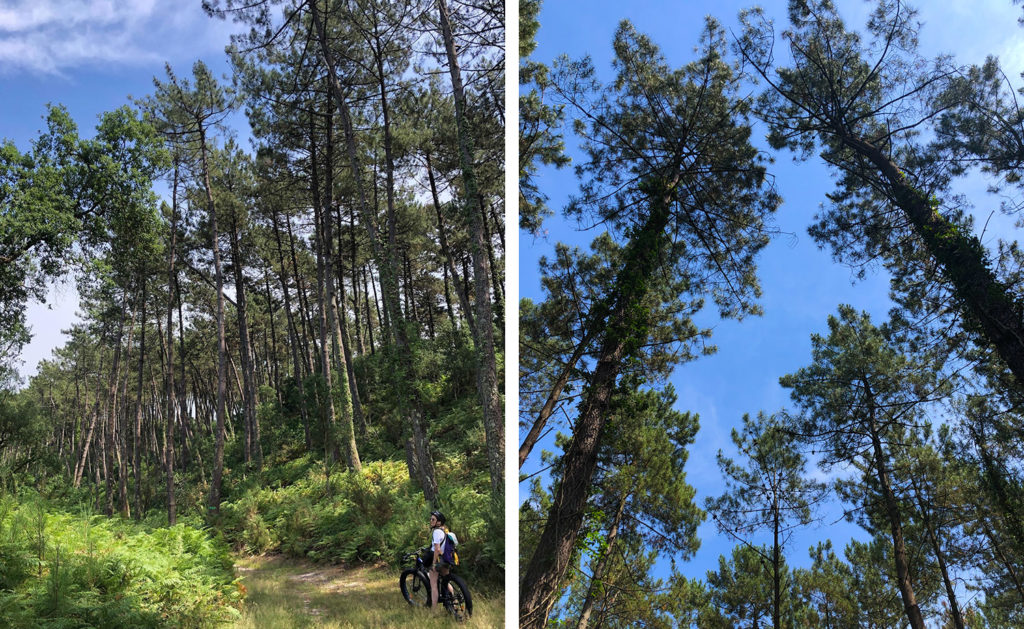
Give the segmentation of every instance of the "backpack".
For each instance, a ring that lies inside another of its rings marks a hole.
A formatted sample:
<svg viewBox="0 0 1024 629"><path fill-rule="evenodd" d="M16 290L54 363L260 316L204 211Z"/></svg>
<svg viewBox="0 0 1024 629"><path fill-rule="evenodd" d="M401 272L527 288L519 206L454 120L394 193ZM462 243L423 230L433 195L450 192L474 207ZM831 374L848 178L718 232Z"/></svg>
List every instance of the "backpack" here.
<svg viewBox="0 0 1024 629"><path fill-rule="evenodd" d="M456 549L459 542L455 534L450 531L446 533L441 555L442 560L450 564L455 566L459 565L459 557Z"/></svg>

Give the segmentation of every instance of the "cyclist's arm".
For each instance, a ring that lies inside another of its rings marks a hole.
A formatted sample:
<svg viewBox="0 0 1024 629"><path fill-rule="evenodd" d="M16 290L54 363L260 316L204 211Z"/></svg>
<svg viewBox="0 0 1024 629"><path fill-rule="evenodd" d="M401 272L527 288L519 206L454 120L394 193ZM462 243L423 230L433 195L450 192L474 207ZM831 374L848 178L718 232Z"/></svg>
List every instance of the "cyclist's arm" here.
<svg viewBox="0 0 1024 629"><path fill-rule="evenodd" d="M438 562L439 558L441 554L441 547L440 542L434 541L434 538L432 534L432 540L433 562L435 566Z"/></svg>

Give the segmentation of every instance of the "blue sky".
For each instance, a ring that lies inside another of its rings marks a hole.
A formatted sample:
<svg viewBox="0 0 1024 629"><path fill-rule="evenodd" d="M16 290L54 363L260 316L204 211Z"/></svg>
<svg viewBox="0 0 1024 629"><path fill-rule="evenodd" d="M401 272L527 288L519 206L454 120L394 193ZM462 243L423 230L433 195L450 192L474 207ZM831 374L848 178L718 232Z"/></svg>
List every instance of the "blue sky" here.
<svg viewBox="0 0 1024 629"><path fill-rule="evenodd" d="M25 152L44 126L46 103L65 105L77 123L81 136L92 137L99 115L128 103L128 95L140 97L153 92L152 77L165 77L164 65L169 62L179 75L189 75L192 64L200 58L219 75L229 72L224 49L237 26L205 15L198 0L179 3L155 0L12 0L0 4L0 138L13 141L18 148ZM26 378L34 373L38 361L49 357L52 349L62 344L65 337L59 331L74 322L78 299L72 280L54 283L47 304L32 303L27 316L34 333L32 342L22 354L21 374Z"/></svg>
<svg viewBox="0 0 1024 629"><path fill-rule="evenodd" d="M778 378L810 363L810 334L826 331L826 319L843 302L869 312L877 323L885 320L889 308L888 277L880 268L854 284L852 270L833 262L829 251L820 251L805 230L834 184L819 159L794 165L791 154L782 153L770 168L784 201L777 213L777 228L784 233L772 241L759 260L765 315L742 322L700 320L715 327L712 342L718 346L718 353L677 368L671 379L679 398L677 408L700 414L701 426L687 464L688 481L697 488L699 504L724 488L714 455L720 449L735 456L729 435L744 413L775 412L790 404L788 392L778 385ZM728 29L737 29L737 12L753 3L738 0L637 2L629 5L608 0L588 1L548 0L543 4L534 60L548 63L564 52L574 59L589 53L600 77L610 77L611 41L618 22L625 17L657 43L672 66L690 62L705 15L712 14ZM927 2L916 2L924 25L920 39L923 54L953 53L961 63L982 61L987 54L997 54L1016 85L1024 62L1024 31L1016 23L1022 9L1006 0ZM520 233L519 295L540 300L536 259L551 252L557 240L585 247L597 233L576 231L575 224L562 221L556 214L579 185L570 168L560 170L542 169L538 181L556 215L545 223L547 234L542 239ZM837 504L826 509L821 524L796 535L787 554L791 565L810 566L807 550L816 540L831 537L838 552L852 536L865 537L858 527L835 521L841 516ZM729 554L735 542L720 535L709 521L698 530L703 546L692 561L678 566L686 576L703 578L707 570L717 568L718 555ZM961 186L977 206L980 226L999 202L985 193L985 182L974 178ZM848 26L860 27L873 3L856 0L841 0L837 3ZM984 241L991 246L998 235L1013 237L1012 220L997 215L989 225ZM761 2L780 30L785 26L785 1ZM528 474L537 470L535 454L522 470ZM567 134L570 155L573 151L571 136ZM523 498L529 484L520 485Z"/></svg>

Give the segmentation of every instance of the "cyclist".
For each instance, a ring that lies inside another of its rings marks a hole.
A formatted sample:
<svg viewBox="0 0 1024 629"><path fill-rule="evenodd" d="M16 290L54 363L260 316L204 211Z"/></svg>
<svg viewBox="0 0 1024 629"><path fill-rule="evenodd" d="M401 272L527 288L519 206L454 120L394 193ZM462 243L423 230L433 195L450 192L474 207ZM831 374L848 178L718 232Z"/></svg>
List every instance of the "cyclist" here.
<svg viewBox="0 0 1024 629"><path fill-rule="evenodd" d="M438 584L438 574L447 575L452 565L443 557L444 546L447 542L446 518L441 512L435 510L430 515L431 539L430 547L424 557L424 561L429 567L428 573L431 591L431 603L433 611L438 612L437 605L439 597ZM451 590L451 584L448 589Z"/></svg>

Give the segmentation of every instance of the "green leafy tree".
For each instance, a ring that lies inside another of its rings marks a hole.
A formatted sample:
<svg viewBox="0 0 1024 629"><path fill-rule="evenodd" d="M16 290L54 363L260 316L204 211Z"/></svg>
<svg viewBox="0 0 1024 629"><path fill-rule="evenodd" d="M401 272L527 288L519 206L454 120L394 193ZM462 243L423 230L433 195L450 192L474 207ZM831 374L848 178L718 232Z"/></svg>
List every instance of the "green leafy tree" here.
<svg viewBox="0 0 1024 629"><path fill-rule="evenodd" d="M679 561L691 557L699 545L696 530L705 515L694 503L695 490L686 482L685 467L688 447L692 444L698 428L698 418L694 415L673 410L676 398L671 386L662 391L639 389L637 377L625 378L610 406L594 481L598 489L590 517L594 522L583 525L594 532L584 542L583 557L590 573L585 594L578 610L577 629L585 629L592 620L608 615L600 606L608 603L607 594L615 588L633 590L637 584L629 582L644 574L662 552ZM630 552L630 556L643 555L645 560L624 566L616 576L612 564L622 558L622 544L641 547Z"/></svg>
<svg viewBox="0 0 1024 629"><path fill-rule="evenodd" d="M153 180L166 163L161 140L152 128L126 107L102 115L94 139L82 139L67 109L58 106L48 109L45 129L27 153L22 153L8 140L0 145L0 326L0 361L5 370L30 337L23 313L28 298L45 300L46 282L72 269L72 263L104 243L108 230L123 230L136 210L151 201Z"/></svg>
<svg viewBox="0 0 1024 629"><path fill-rule="evenodd" d="M775 573L770 562L764 560L764 556L771 553L768 549L742 544L734 547L730 558L719 557L719 570L707 572L707 581L712 610L697 622L702 627L727 628L755 628L773 622L774 608L773 582ZM793 581L789 576L789 570L783 561L778 572L787 585L785 594L780 597L785 606L779 610L778 618L788 626L794 626L797 617L799 600L793 593Z"/></svg>
<svg viewBox="0 0 1024 629"><path fill-rule="evenodd" d="M856 618L868 626L893 629L906 626L904 619L906 612L899 593L900 589L898 584L894 585L893 581L898 581L898 577L884 567L893 564L893 547L891 541L883 536L874 537L868 542L851 541L843 551L849 564L852 577L849 583L850 591L857 606Z"/></svg>
<svg viewBox="0 0 1024 629"><path fill-rule="evenodd" d="M964 499L962 506L970 515L963 529L975 542L968 561L982 576L974 586L985 593L985 603L981 607L984 617L995 626L1010 626L1024 618L1024 573L1021 569L1021 492L1024 485L1015 462L1017 449L1012 436L1016 429L1007 427L1005 414L993 407L994 397L971 397L963 405L965 430L969 437L963 444L944 444L943 457L957 462Z"/></svg>
<svg viewBox="0 0 1024 629"><path fill-rule="evenodd" d="M793 579L800 597L806 606L808 626L824 629L840 629L844 627L856 626L858 621L858 610L857 603L853 595L852 584L854 576L850 566L839 558L833 550L831 539L817 544L809 550L812 563L811 568L794 570Z"/></svg>
<svg viewBox="0 0 1024 629"><path fill-rule="evenodd" d="M718 452L717 461L726 481L726 491L721 497L707 499L707 507L720 531L729 534L760 555L771 570L772 594L771 613L773 628L782 628L783 593L791 591L790 584L783 584L785 548L794 530L813 521L811 507L825 497L825 484L807 478L806 461L793 434L773 416L769 417L760 412L755 420L744 414L742 430L732 429L731 440L747 460L747 465L740 465ZM749 537L761 531L770 531L773 538L769 547L753 546Z"/></svg>

